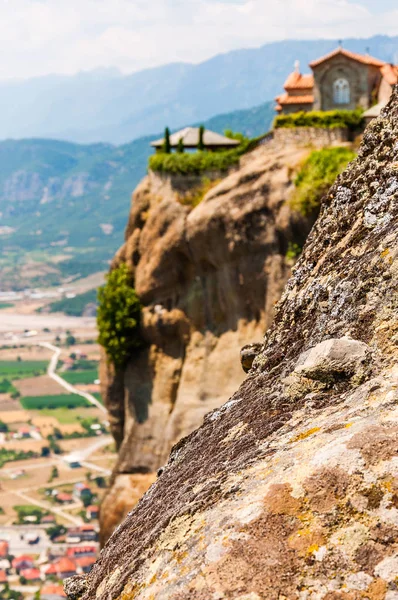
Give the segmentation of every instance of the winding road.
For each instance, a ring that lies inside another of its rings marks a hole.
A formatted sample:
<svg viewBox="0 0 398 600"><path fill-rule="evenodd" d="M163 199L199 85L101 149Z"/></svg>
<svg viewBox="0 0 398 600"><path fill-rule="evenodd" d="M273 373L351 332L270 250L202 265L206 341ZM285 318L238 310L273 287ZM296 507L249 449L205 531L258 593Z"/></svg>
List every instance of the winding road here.
<svg viewBox="0 0 398 600"><path fill-rule="evenodd" d="M66 390L71 393L78 395L84 398L99 409L104 413L107 414L107 410L99 400L92 395L86 392L79 390L72 385L67 382L61 377L56 373L57 364L61 353L61 349L47 342L39 342L37 345L48 349L54 352L49 364L47 371L48 376L54 380Z"/></svg>

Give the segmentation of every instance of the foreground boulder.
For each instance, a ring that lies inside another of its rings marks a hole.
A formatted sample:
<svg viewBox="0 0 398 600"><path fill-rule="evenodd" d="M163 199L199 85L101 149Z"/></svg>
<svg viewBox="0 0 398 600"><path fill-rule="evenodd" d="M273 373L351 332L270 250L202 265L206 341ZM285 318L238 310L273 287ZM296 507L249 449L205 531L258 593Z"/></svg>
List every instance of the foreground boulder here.
<svg viewBox="0 0 398 600"><path fill-rule="evenodd" d="M200 426L206 413L223 405L244 380L245 374L239 367L239 351L244 344L261 340L267 327L271 324L275 306L290 275L293 262L288 253L289 247L302 246L313 222L291 209L286 201L294 187L295 168L308 156L310 150L292 146L281 147L269 142L246 155L239 169L217 182L203 184L202 177L172 176L149 173L135 191L124 244L113 261L113 267L125 262L133 275L137 291L144 304L140 333L145 343L141 351L133 352L124 370L115 374L105 358L101 361L101 392L108 410L111 427L119 452L109 491L102 503L100 521L102 545L155 479L158 469L164 465L174 444ZM255 354L246 351L244 365L247 372L251 367Z"/></svg>
<svg viewBox="0 0 398 600"><path fill-rule="evenodd" d="M254 358L248 377L228 402L208 415L202 427L176 445L159 478L110 539L87 579L67 587L75 597L104 599L209 600L217 599L390 600L398 599L398 127L398 96L396 91L381 117L368 127L358 157L339 178L324 200L322 211L278 306L274 323L266 336L264 347ZM288 380L301 364L303 369L294 375L320 385L291 394Z"/></svg>

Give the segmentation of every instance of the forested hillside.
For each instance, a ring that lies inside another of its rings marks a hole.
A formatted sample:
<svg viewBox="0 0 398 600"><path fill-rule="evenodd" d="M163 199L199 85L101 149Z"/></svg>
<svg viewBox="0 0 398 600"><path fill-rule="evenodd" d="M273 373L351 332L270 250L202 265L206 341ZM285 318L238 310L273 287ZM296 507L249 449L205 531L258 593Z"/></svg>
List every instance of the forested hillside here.
<svg viewBox="0 0 398 600"><path fill-rule="evenodd" d="M61 141L41 139L7 140L0 143L0 268L2 288L20 289L31 286L59 284L66 280L107 269L109 259L122 242L128 208L132 191L145 173L148 157L151 153L150 142L155 136L141 138L125 145L98 144L82 145ZM204 123L206 127L221 132L229 128L253 137L269 130L274 113L271 102L252 109L217 116Z"/></svg>

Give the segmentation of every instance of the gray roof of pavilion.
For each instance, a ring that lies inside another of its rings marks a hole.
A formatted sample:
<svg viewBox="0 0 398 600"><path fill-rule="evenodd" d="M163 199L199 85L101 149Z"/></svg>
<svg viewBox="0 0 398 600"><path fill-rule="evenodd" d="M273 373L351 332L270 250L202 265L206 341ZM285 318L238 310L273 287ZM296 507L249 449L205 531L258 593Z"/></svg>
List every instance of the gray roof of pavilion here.
<svg viewBox="0 0 398 600"><path fill-rule="evenodd" d="M170 135L170 139L171 147L176 148L180 139L182 139L185 148L197 148L199 141L199 127L188 127ZM210 130L205 129L203 139L204 146L209 148L214 147L236 147L240 142L217 133ZM164 143L164 138L151 142L151 146L158 148L162 147Z"/></svg>

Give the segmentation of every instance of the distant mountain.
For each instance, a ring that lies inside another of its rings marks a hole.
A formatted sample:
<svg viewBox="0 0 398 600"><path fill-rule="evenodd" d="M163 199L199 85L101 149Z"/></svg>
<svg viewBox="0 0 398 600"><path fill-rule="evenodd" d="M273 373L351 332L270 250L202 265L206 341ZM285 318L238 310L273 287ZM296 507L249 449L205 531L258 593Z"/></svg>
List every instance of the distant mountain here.
<svg viewBox="0 0 398 600"><path fill-rule="evenodd" d="M280 91L286 75L292 70L294 61L299 60L305 72L309 62L335 48L338 42L332 40L286 41L267 44L257 49L238 50L217 56L200 64L171 64L123 76L117 70L107 69L81 73L71 77L54 75L22 81L0 83L0 139L34 137L63 139L83 143L106 141L118 144L125 143L129 140L161 131L166 124L173 128L209 118L213 115L243 109L269 101ZM376 36L371 38L344 40L344 47L357 52L369 52L375 56L390 62L398 62L398 37Z"/></svg>
<svg viewBox="0 0 398 600"><path fill-rule="evenodd" d="M69 142L41 139L9 140L0 143L0 289L20 289L26 287L60 284L66 280L106 269L109 260L123 240L132 191L146 171L147 159L151 152L150 141L161 135L140 138L128 144L117 146L106 144L81 145ZM249 136L256 136L268 130L274 114L272 102L248 110L219 115L204 122L205 126L221 133L226 129L240 131Z"/></svg>

